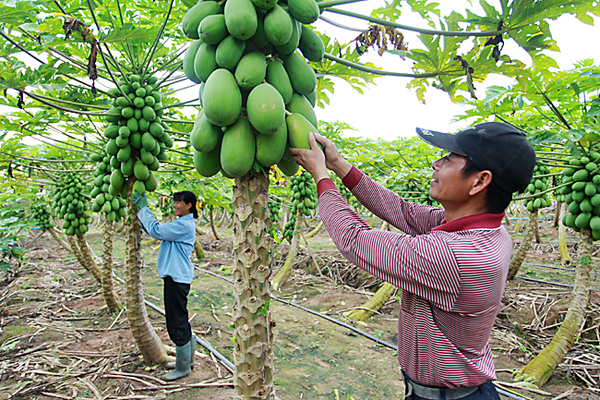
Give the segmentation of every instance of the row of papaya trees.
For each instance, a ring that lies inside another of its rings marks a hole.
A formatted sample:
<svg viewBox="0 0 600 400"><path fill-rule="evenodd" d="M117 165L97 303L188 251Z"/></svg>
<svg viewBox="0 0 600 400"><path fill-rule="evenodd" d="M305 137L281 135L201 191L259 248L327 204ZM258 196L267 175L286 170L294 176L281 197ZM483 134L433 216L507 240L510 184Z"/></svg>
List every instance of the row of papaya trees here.
<svg viewBox="0 0 600 400"><path fill-rule="evenodd" d="M588 24L592 13L598 13L588 1L550 1L503 3L498 9L486 4L482 16L470 11L441 18L433 3L387 4L365 15L337 7L355 1L192 1L163 3L147 2L125 5L107 2L43 1L0 4L1 70L2 105L11 107L11 112L0 117L5 139L1 150L8 155L6 173L14 186L58 187L53 198L71 249L111 294L111 232L121 219L127 240L125 305L133 337L146 363L159 365L167 360L166 351L147 318L141 285L140 226L130 199L133 188L169 196L163 185L194 168L205 177L217 172L234 180L228 209L233 210L235 298L235 387L239 399L274 399L272 334L274 325L269 312L271 267L272 223L269 211L270 171L276 162L283 174L294 175L297 169L284 154L288 143L302 147L308 131L316 131L311 107L329 104L335 78L360 89L380 75L407 77L422 101L429 85L447 91L453 101L464 100L463 93L474 96L474 79L483 79L491 72L518 78L520 85L537 86L546 96L549 73L539 75L502 51L502 40L512 40L527 50L534 67L544 72L553 62L542 50L553 45L546 20L570 12ZM569 126L559 131L555 121L538 122L531 136L538 146L552 145L558 153L551 168L572 168L571 202L579 191L572 186L583 181L585 197L569 210L586 244L593 238L593 215L581 206L585 199L594 200L585 190L596 172L587 166L593 159L594 132L581 133ZM380 171L391 188L428 201L424 184L418 185L417 166L405 168L409 161L402 156L416 144L398 140L394 177L387 159L362 159L356 154L359 143L344 143L342 149L368 173ZM105 242L100 277L93 265L96 259L83 239L95 211L104 215ZM413 60L412 72L384 71L360 60L361 54L374 50ZM361 24L355 41L342 44L311 27L317 19L345 29L357 29L334 19L342 14ZM195 185L208 201L211 191L224 187L224 177L195 178ZM437 29L406 26L397 22L410 9ZM30 157L23 155L25 148L20 142L25 136L45 144L44 150ZM197 39L184 18L191 11L208 6L216 11L195 18ZM423 48L408 50L401 30L418 32ZM309 209L314 200L300 189L295 210ZM94 187L88 194L75 172L92 174ZM477 117L510 118L494 106ZM548 372L539 376L525 370L522 376L540 386ZM198 135L199 125L213 134L214 148L205 148L207 135ZM245 143L238 153L213 152L234 143ZM259 156L259 144L278 138L278 144ZM228 104L217 99L220 85L227 85ZM515 97L516 108L525 110L533 100ZM578 97L594 92L588 84L578 83ZM203 92L181 101L190 88ZM223 58L218 50L225 39L229 44ZM594 127L595 117L585 103L586 114ZM515 119L514 123L531 132L531 126ZM581 181L574 177L585 169L589 175ZM263 63L275 70L270 81ZM546 102L558 120L556 104ZM200 111L193 122L189 110ZM307 180L296 178L296 189ZM309 43L301 41L304 34L312 37ZM579 163L568 161L565 154L577 159ZM194 63L185 64L194 52ZM532 196L544 196L542 188ZM295 94L298 104L290 108ZM243 59L245 67L236 71Z"/></svg>

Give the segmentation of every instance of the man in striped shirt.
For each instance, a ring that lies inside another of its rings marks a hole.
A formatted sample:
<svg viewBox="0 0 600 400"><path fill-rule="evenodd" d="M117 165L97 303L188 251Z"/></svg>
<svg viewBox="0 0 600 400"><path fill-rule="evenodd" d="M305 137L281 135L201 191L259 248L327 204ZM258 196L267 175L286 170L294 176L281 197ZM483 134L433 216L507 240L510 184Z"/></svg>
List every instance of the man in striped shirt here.
<svg viewBox="0 0 600 400"><path fill-rule="evenodd" d="M429 195L442 205L444 209L408 202L371 179L343 159L331 141L319 135L309 137L312 150L291 149L294 160L310 172L316 181L319 195L319 214L333 241L347 259L366 271L402 289L398 339L398 359L405 377L406 399L500 399L491 381L496 379L492 353L488 340L500 305L512 249L511 238L502 224L505 209L511 200L513 192L522 192L531 179L535 162L535 152L525 136L510 125L495 122L476 125L455 135L418 128L417 132L423 140L450 153L432 163L433 171ZM345 202L327 173L327 169L333 170L363 205L376 215L405 233L372 230ZM324 146L324 154L317 145L316 139Z"/></svg>

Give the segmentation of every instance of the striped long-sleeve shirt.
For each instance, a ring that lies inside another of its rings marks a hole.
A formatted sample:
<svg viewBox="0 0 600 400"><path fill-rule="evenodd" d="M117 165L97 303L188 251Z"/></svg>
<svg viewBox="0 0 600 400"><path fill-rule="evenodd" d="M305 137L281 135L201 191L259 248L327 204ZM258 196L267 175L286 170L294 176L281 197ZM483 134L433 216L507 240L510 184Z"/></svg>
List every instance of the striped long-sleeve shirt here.
<svg viewBox="0 0 600 400"><path fill-rule="evenodd" d="M361 203L376 215L405 233L373 230L345 202L330 179L322 179L318 184L320 216L332 239L340 251L347 259L368 272L402 289L398 334L398 360L405 373L416 382L426 385L442 387L475 386L496 378L492 353L488 340L500 305L512 249L511 237L501 223L504 214L484 214L468 216L448 223L444 220L444 211L438 208L408 202L354 168L343 181Z"/></svg>

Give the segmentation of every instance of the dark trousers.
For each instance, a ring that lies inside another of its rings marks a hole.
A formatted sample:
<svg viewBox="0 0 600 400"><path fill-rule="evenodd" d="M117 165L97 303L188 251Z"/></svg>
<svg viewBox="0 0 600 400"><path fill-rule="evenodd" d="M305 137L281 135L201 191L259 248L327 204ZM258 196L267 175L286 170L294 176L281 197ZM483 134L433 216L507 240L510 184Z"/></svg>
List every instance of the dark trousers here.
<svg viewBox="0 0 600 400"><path fill-rule="evenodd" d="M190 284L180 283L173 281L172 277L168 276L163 278L164 284L164 303L167 329L170 339L178 346L182 346L186 344L190 341L192 336L191 331L191 327L188 320L187 299L190 289Z"/></svg>
<svg viewBox="0 0 600 400"><path fill-rule="evenodd" d="M500 400L499 394L498 394L494 385L490 380L478 386L476 391L464 397L461 397L460 400ZM427 400L413 393L409 396L405 396L409 388L407 387L404 400ZM439 399L442 400L446 400L446 396L442 393ZM403 373L405 380L409 378Z"/></svg>

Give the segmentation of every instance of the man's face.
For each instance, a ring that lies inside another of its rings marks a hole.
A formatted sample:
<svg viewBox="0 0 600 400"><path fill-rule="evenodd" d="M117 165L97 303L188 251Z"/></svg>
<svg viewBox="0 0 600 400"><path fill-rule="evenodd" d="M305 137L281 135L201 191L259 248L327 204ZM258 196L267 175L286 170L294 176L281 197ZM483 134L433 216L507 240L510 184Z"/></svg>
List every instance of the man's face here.
<svg viewBox="0 0 600 400"><path fill-rule="evenodd" d="M465 202L469 199L469 192L473 184L473 179L468 177L464 177L461 171L466 163L466 157L453 153L449 154L433 162L432 165L434 171L432 175L431 186L429 194L432 198L442 204L446 208L455 206Z"/></svg>
<svg viewBox="0 0 600 400"><path fill-rule="evenodd" d="M184 201L178 200L174 200L174 212L175 216L180 217L189 214L191 209L192 205L191 203L185 203Z"/></svg>

